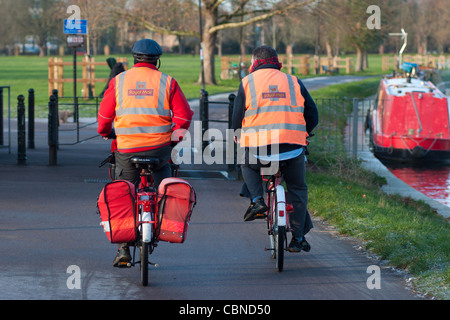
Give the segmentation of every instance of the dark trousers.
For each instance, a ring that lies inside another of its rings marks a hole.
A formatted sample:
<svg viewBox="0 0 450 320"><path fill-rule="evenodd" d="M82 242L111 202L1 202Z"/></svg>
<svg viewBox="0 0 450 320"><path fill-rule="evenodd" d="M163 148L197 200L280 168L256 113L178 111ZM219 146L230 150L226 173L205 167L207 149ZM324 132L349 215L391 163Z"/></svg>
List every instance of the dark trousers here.
<svg viewBox="0 0 450 320"><path fill-rule="evenodd" d="M308 194L308 190L305 179L305 153L295 158L279 162L278 166L282 174L287 187L288 195L287 203L292 203L294 211L289 214L293 237L301 238L313 228L313 224L310 216L307 210ZM251 199L264 195L264 191L261 170L260 169L268 165L260 162L259 159L254 165L249 159L250 156L247 148L245 155L245 162L242 166L242 173L245 183L240 195L249 197ZM273 163L269 165L273 168Z"/></svg>
<svg viewBox="0 0 450 320"><path fill-rule="evenodd" d="M160 148L148 151L141 152L135 153L124 153L116 152L115 159L116 161L115 178L118 179L130 181L138 187L140 182L140 170L135 167L136 166L132 164L128 161L133 157L137 157L142 156L159 158L160 162L158 167L153 170L152 174L154 182L154 186L157 188L163 179L171 177L171 168L169 162L171 155L172 150L171 146L165 146Z"/></svg>

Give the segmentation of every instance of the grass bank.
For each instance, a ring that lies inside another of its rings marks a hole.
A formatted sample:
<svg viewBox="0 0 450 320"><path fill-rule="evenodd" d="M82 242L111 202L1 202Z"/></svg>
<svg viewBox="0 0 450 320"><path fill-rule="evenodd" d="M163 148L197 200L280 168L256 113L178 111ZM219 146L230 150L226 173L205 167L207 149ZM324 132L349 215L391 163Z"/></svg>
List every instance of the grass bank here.
<svg viewBox="0 0 450 320"><path fill-rule="evenodd" d="M430 295L440 299L450 299L450 293L448 289L450 279L450 228L449 223L424 202L385 194L380 190L385 180L362 168L359 162L348 158L345 153L329 152L323 147L319 130L314 138L310 151L307 179L309 190L309 209L316 216L320 217L335 227L340 233L359 239L365 248L376 255L387 264L410 273L413 287L420 293ZM312 93L313 97L335 96L340 97L361 96L374 94L378 85L378 79L371 79L361 82L332 86Z"/></svg>

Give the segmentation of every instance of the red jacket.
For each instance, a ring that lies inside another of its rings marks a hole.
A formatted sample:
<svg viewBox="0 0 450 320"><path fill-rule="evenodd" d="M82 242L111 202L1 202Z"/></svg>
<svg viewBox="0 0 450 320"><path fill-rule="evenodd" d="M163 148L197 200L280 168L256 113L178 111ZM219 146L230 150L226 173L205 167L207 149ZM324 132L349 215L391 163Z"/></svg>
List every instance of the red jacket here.
<svg viewBox="0 0 450 320"><path fill-rule="evenodd" d="M170 95L169 101L171 110L173 114L172 121L174 125L172 129L174 131L181 129L185 129L183 131L189 129L193 115L193 113L183 93L176 80L172 79ZM115 90L116 84L114 77L110 82L108 88L104 94L104 98L101 103L98 115L98 128L97 130L99 134L105 137L111 133L114 120L116 116L116 94ZM155 148L141 148L137 149L132 149L125 151L128 153L147 151ZM154 65L147 63L139 63L134 66L137 67L147 67L156 70Z"/></svg>

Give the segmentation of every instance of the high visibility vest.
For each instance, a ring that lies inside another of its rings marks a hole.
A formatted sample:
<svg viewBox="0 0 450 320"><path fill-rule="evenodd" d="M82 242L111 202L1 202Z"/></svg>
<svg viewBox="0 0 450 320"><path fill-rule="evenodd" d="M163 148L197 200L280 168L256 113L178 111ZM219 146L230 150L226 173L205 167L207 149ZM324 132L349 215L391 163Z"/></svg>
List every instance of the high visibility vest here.
<svg viewBox="0 0 450 320"><path fill-rule="evenodd" d="M130 149L143 148L152 148L164 145L171 141L172 127L172 116L169 103L170 88L172 79L173 78L157 70L145 67L135 67L120 74L115 78L116 82L116 116L114 122L114 126L117 137L117 142L118 150L125 152Z"/></svg>
<svg viewBox="0 0 450 320"><path fill-rule="evenodd" d="M305 99L301 94L301 90L297 78L275 69L260 69L250 74L242 80L242 82L246 97L245 115L243 120L240 143L242 147L260 147L275 144L294 144L308 146L307 138L306 123L304 117L304 105Z"/></svg>

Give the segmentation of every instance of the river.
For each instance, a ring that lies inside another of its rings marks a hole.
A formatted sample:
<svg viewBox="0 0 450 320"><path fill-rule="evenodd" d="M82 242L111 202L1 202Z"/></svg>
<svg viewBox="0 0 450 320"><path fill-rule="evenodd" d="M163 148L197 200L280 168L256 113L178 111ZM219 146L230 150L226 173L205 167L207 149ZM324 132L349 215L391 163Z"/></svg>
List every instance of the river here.
<svg viewBox="0 0 450 320"><path fill-rule="evenodd" d="M384 163L385 166L397 177L415 189L429 197L449 207L450 207L450 164L440 165L428 165L416 166L401 164Z"/></svg>

